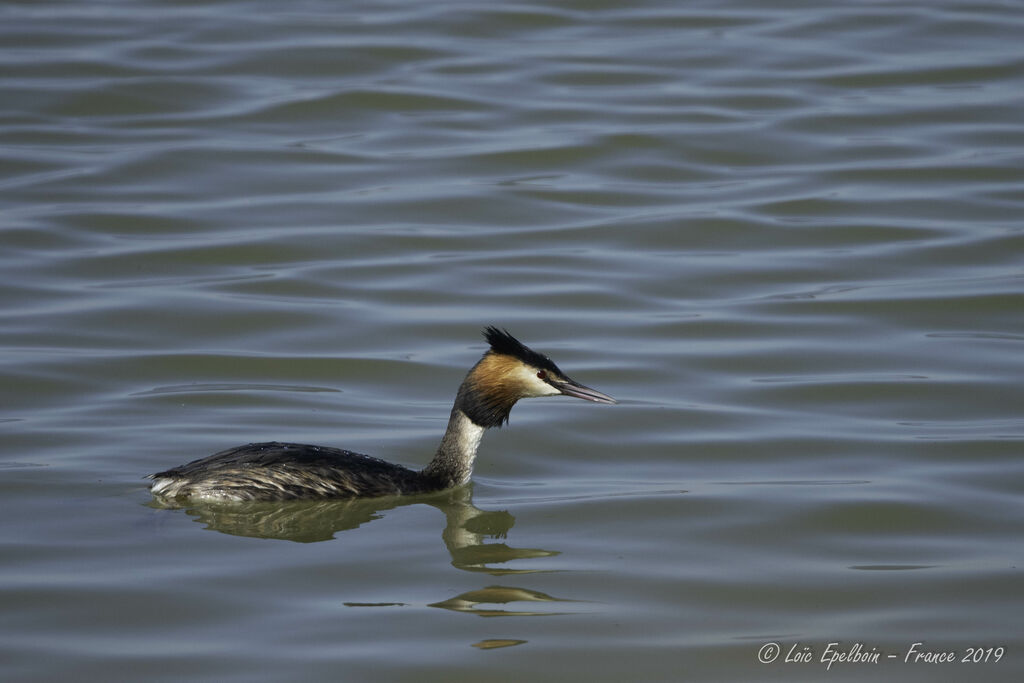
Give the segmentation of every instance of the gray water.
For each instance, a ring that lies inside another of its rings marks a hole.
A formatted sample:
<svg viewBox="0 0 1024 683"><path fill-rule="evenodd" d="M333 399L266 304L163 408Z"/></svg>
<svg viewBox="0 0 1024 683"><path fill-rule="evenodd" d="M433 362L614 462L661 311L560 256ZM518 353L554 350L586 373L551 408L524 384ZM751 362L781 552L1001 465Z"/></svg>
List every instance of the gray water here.
<svg viewBox="0 0 1024 683"><path fill-rule="evenodd" d="M1024 395L1024 6L1019 2L635 2L150 2L8 2L0 10L0 677L5 681L321 681L1020 680L1024 672L1024 582L1022 578ZM581 381L621 399L616 407L555 398L520 402L508 427L485 435L473 486L436 500L307 503L168 509L153 504L142 476L243 442L277 440L336 445L419 467L433 454L460 378L484 349L481 328L502 325ZM955 652L949 664L916 660L916 652ZM867 661L824 663L834 650Z"/></svg>

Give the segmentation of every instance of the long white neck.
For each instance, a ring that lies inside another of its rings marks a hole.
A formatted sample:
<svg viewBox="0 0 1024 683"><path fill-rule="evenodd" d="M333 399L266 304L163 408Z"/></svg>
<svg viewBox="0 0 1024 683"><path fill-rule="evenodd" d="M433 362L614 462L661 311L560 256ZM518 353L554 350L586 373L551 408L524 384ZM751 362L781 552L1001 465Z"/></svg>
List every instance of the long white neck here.
<svg viewBox="0 0 1024 683"><path fill-rule="evenodd" d="M421 474L431 479L437 487L448 488L467 483L472 475L473 465L483 433L490 427L499 427L508 420L510 410L522 394L517 384L506 381L510 374L519 369L520 362L488 351L468 373L459 387L445 434L434 457Z"/></svg>
<svg viewBox="0 0 1024 683"><path fill-rule="evenodd" d="M425 476L438 480L446 488L462 485L469 481L473 470L473 466L481 439L486 428L476 424L456 405L452 411L447 429L435 456L422 472Z"/></svg>

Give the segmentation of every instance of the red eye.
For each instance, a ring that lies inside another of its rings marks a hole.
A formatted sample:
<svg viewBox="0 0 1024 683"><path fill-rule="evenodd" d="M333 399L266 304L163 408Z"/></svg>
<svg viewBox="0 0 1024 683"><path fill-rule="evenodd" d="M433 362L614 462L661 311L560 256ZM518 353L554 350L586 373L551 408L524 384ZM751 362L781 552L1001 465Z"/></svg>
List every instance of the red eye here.
<svg viewBox="0 0 1024 683"><path fill-rule="evenodd" d="M541 370L537 372L537 377L542 380L546 380L547 379L547 375L546 371L542 370Z"/></svg>

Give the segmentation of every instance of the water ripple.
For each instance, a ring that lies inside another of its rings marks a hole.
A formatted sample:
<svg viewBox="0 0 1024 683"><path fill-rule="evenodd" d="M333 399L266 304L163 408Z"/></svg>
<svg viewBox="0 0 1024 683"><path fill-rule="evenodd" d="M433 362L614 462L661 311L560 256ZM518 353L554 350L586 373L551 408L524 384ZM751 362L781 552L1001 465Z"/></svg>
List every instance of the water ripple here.
<svg viewBox="0 0 1024 683"><path fill-rule="evenodd" d="M19 632L4 632L3 671L7 678L108 680L111 674L180 681L229 670L246 679L415 679L428 668L444 678L501 678L490 658L516 653L515 677L550 677L551 653L586 680L676 679L683 659L693 679L744 680L797 671L756 664L759 634L787 634L818 649L833 639L888 647L922 640L952 649L992 642L1019 653L1019 548L1024 480L1021 375L1024 227L1021 13L1015 3L615 3L586 0L525 4L386 2L35 2L0 8L4 105L0 113L0 293L0 494L6 505L0 528L0 597ZM460 379L482 351L481 326L505 325L578 378L623 400L611 410L556 399L519 402L509 429L489 432L476 468L475 523L452 524L457 508L421 504L365 509L356 528L296 529L302 545L238 535L209 515L151 509L140 476L241 442L276 439L331 444L421 465L434 453ZM432 608L475 595L494 558L531 557L512 593L588 605L585 617L524 609L511 632L479 633L502 610ZM980 673L1018 681L1021 667L1007 660ZM935 675L886 667L880 677ZM401 610L354 610L344 605L403 605Z"/></svg>

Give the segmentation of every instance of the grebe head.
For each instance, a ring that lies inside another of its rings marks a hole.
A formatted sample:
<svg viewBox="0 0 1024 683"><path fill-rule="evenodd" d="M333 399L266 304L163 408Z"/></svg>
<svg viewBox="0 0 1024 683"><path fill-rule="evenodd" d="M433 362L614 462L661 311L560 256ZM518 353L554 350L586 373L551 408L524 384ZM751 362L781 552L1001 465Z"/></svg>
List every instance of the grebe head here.
<svg viewBox="0 0 1024 683"><path fill-rule="evenodd" d="M483 332L490 348L468 374L459 398L458 406L475 423L482 427L499 427L508 420L510 410L519 399L545 396L564 395L600 403L615 404L615 399L603 393L580 384L564 374L550 358L527 347L506 331L490 326Z"/></svg>

